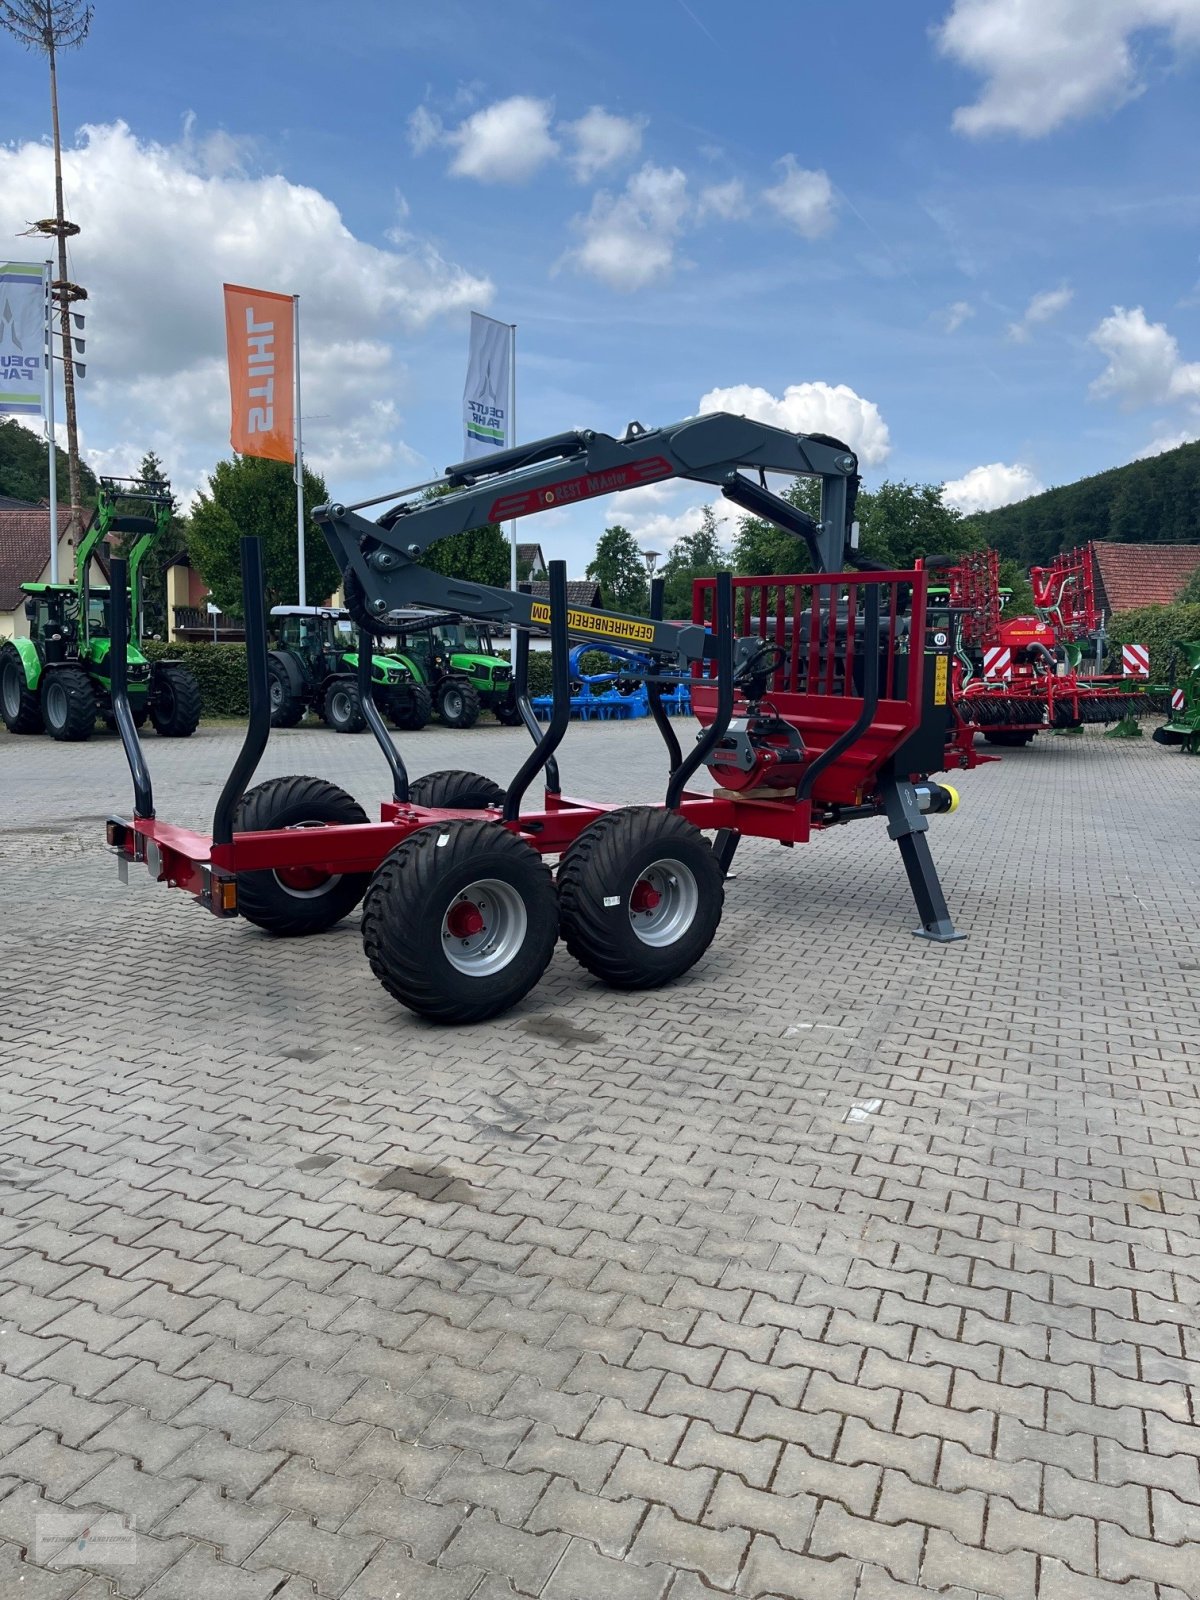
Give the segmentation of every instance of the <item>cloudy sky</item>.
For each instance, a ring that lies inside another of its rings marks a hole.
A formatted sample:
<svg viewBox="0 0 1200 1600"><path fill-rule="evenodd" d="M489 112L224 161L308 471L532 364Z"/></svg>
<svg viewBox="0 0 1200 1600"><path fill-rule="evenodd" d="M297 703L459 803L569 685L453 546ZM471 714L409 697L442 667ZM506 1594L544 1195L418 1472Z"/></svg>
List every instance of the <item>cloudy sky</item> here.
<svg viewBox="0 0 1200 1600"><path fill-rule="evenodd" d="M60 66L67 212L83 229L72 249L72 275L90 289L81 425L86 454L98 469L126 473L153 447L187 496L229 446L221 281L301 294L305 453L343 500L425 479L462 455L461 396L470 309L518 323L519 436L663 422L719 407L846 438L860 453L869 486L886 477L943 482L964 510L995 505L1200 435L1200 0L744 0L617 0L582 8L535 0L507 4L211 0L193 8L98 0L91 39ZM0 254L37 259L21 230L53 208L45 67L0 33L6 108L0 152ZM684 486L655 486L528 522L523 531L581 571L605 522L620 518L654 549L694 525L703 496Z"/></svg>

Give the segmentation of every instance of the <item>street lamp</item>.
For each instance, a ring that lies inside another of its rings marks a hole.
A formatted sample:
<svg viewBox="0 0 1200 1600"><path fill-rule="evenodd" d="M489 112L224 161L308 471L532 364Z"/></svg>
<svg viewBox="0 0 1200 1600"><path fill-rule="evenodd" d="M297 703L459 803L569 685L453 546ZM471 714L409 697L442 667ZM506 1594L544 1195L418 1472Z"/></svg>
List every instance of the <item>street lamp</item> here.
<svg viewBox="0 0 1200 1600"><path fill-rule="evenodd" d="M648 576L652 578L661 553L653 550L647 550L642 552L645 563L647 568Z"/></svg>

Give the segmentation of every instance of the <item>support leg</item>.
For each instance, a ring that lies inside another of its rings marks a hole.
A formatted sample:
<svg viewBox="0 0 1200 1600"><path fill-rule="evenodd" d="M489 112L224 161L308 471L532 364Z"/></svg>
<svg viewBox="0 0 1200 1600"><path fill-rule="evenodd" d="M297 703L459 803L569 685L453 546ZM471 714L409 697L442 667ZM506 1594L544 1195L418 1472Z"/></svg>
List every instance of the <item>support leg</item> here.
<svg viewBox="0 0 1200 1600"><path fill-rule="evenodd" d="M724 876L728 877L733 858L741 838L741 834L732 829L719 829L715 837L712 848Z"/></svg>
<svg viewBox="0 0 1200 1600"><path fill-rule="evenodd" d="M955 930L932 858L927 840L928 820L921 812L911 782L893 780L886 784L883 791L889 824L889 835L897 841L922 925L914 934L938 942L953 942L967 937Z"/></svg>

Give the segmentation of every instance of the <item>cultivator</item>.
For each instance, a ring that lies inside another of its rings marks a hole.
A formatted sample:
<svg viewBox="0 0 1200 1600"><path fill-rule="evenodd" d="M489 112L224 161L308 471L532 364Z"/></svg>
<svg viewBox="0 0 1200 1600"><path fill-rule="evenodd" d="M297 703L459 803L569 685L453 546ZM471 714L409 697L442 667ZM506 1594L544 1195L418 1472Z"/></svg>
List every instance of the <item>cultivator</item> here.
<svg viewBox="0 0 1200 1600"><path fill-rule="evenodd" d="M1170 675L1168 722L1154 731L1153 738L1157 743L1179 746L1186 754L1200 754L1200 642L1180 642L1176 647Z"/></svg>
<svg viewBox="0 0 1200 1600"><path fill-rule="evenodd" d="M477 1021L514 1005L541 978L559 935L584 968L617 987L648 988L686 973L708 948L720 919L726 874L743 835L795 845L828 827L880 816L900 849L925 938L948 943L956 934L927 847L928 814L955 809L955 792L929 778L945 766L950 673L949 608L929 605L925 571L840 571L843 561L865 568L851 544L858 461L841 443L716 414L650 432L633 423L620 439L591 432L567 433L452 468L437 483L448 493L420 500L421 484L375 522L337 504L316 511L342 573L347 603L365 635L388 633L390 612L415 603L517 630L514 699L534 746L507 789L473 773L443 771L412 782L372 700L369 647L359 645L360 704L391 771L392 793L374 824L347 793L316 778L275 779L246 791L271 731L258 542L242 540L251 716L244 743L216 806L211 837L160 822L122 684L117 685L118 719L135 785L134 816L107 825L123 873L136 860L222 917L238 913L277 935L323 932L363 901L363 948L382 985L411 1010L437 1021ZM672 476L718 485L730 500L803 538L817 572L762 581L721 576L697 584L692 621L664 620L659 579L646 617L567 605L564 564L551 562L548 600L444 577L417 563L427 546L447 534ZM668 759L663 805L615 807L564 796L555 757L570 716L570 639L634 646L651 664L643 676ZM534 629L551 633L553 689L550 723L538 725L528 698L529 635ZM766 471L820 479L821 516L814 520L766 488ZM689 683L702 729L685 755L663 704L664 693ZM539 773L546 783L543 809L523 811L524 795ZM688 787L705 764L718 785L711 794ZM559 858L553 879L544 858Z"/></svg>
<svg viewBox="0 0 1200 1600"><path fill-rule="evenodd" d="M1148 714L1160 709L1161 692L1150 689L1147 673L1108 674L1083 670L1084 645L1101 637L1102 614L1094 590L1090 559L1084 550L1058 556L1050 566L1031 568L1035 616L1002 617L997 552L973 551L947 564L947 590L955 619L954 706L959 749L970 749L978 732L990 745L1022 745L1044 730L1068 731Z"/></svg>

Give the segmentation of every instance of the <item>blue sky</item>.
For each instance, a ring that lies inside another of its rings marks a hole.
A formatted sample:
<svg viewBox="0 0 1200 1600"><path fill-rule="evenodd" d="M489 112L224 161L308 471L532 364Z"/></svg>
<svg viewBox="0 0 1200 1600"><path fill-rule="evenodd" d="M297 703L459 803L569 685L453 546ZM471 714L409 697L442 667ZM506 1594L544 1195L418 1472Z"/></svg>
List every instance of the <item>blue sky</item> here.
<svg viewBox="0 0 1200 1600"><path fill-rule="evenodd" d="M73 274L91 289L82 424L87 451L105 471L129 471L151 445L187 493L227 447L221 278L302 294L306 450L340 499L414 481L460 457L467 316L471 307L519 324L519 432L525 439L579 425L617 430L633 416L650 425L723 404L801 429L844 431L863 456L868 484L886 477L949 482L962 505L994 504L1200 434L1200 187L1197 183L1200 0L843 0L843 4L646 0L571 8L530 0L499 7L382 3L162 6L99 0L91 39L60 66L68 209L84 228L73 249ZM38 254L14 234L50 207L46 80L41 65L0 34L6 89L0 216L14 258ZM658 488L528 523L525 532L581 569L605 521L621 518L658 549L694 521L702 495Z"/></svg>

